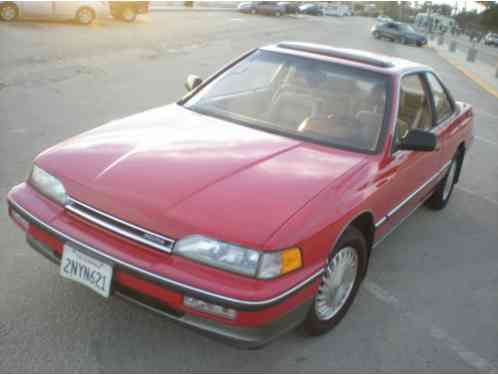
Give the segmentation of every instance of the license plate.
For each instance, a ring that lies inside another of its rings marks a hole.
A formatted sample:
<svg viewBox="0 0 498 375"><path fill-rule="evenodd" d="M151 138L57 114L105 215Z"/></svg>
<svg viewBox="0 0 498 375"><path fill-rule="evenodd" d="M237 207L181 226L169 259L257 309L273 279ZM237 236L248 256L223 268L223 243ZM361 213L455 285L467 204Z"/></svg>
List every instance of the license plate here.
<svg viewBox="0 0 498 375"><path fill-rule="evenodd" d="M108 264L91 257L75 249L68 244L64 244L63 253L60 269L60 273L63 277L77 282L90 288L102 296L107 298L110 294L113 271L113 267Z"/></svg>

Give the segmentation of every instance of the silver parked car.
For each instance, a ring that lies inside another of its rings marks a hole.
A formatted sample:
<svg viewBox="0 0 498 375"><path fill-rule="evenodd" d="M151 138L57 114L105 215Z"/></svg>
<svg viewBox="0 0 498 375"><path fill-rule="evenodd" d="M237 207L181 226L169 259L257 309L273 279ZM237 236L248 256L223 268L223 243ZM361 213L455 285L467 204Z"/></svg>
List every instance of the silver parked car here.
<svg viewBox="0 0 498 375"><path fill-rule="evenodd" d="M263 14L277 16L277 17L283 15L286 11L286 7L280 4L273 1L257 1L255 2L247 2L239 4L238 8L240 12L246 13L257 14Z"/></svg>
<svg viewBox="0 0 498 375"><path fill-rule="evenodd" d="M24 18L35 18L52 19L69 20L74 19L81 24L91 24L96 18L101 17L110 16L109 5L106 1L0 1L0 20L9 22L21 17Z"/></svg>

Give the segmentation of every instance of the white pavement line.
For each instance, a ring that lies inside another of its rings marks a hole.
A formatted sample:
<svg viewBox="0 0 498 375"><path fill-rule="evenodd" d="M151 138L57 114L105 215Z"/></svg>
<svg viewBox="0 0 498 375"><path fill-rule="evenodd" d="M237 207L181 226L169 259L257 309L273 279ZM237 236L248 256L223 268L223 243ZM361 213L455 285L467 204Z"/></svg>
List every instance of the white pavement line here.
<svg viewBox="0 0 498 375"><path fill-rule="evenodd" d="M460 187L461 186L456 186L456 189L464 192L468 194L485 200L495 205L498 205L498 201L496 201L492 199L485 196L480 195L477 193L473 191L466 188Z"/></svg>
<svg viewBox="0 0 498 375"><path fill-rule="evenodd" d="M420 328L429 330L430 334L432 338L441 342L450 350L455 353L458 357L468 365L476 370L490 372L496 372L497 370L493 365L477 354L471 351L441 328L436 326L431 322L414 313L408 311L401 303L398 298L392 295L387 291L375 283L370 281L365 281L363 285L365 289L378 299L394 308L396 310L404 317L408 319L416 326Z"/></svg>
<svg viewBox="0 0 498 375"><path fill-rule="evenodd" d="M491 141L482 137L476 136L474 136L475 139L482 142L490 144L496 146L498 146L498 143Z"/></svg>

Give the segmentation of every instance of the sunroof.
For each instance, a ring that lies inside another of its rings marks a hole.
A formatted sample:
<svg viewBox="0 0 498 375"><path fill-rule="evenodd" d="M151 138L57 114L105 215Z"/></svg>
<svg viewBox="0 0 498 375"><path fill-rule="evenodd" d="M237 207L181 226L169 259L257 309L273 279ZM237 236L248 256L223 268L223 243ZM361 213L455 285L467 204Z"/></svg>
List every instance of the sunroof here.
<svg viewBox="0 0 498 375"><path fill-rule="evenodd" d="M293 42L282 42L277 45L278 47L292 50L317 54L345 59L378 67L388 68L395 66L390 62L367 52L363 52L345 49L336 48L325 46L321 46L312 44Z"/></svg>

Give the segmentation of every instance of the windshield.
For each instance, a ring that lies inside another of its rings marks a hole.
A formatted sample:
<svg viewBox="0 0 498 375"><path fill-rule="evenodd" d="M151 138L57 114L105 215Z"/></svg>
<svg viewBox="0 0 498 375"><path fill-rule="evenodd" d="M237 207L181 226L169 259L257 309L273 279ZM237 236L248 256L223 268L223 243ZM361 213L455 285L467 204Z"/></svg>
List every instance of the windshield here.
<svg viewBox="0 0 498 375"><path fill-rule="evenodd" d="M316 142L363 151L372 151L376 150L383 127L386 104L387 79L384 75L360 69L318 60L273 52L258 50L216 78L187 101L184 106L192 110L238 123L289 136Z"/></svg>

